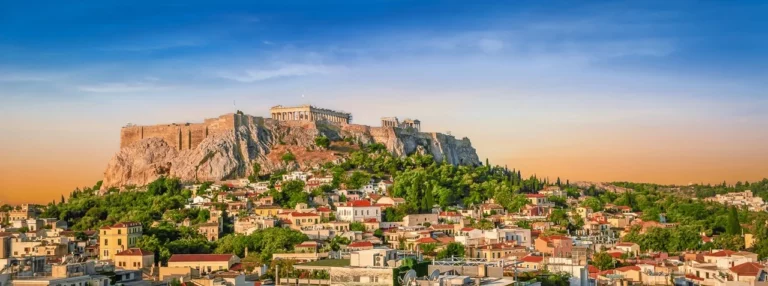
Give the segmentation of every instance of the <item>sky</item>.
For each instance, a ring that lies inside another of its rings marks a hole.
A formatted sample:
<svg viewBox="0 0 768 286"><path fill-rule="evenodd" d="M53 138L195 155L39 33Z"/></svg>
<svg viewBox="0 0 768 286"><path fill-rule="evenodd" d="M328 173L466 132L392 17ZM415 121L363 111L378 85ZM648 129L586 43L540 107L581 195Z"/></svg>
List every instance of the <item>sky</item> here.
<svg viewBox="0 0 768 286"><path fill-rule="evenodd" d="M237 110L267 117L270 105L310 104L354 113L354 123L378 126L383 116L420 118L423 131L444 132L470 138L480 157L496 164L521 169L524 174L574 181L631 181L675 184L732 182L768 178L768 16L768 1L250 1L219 3L204 1L0 1L0 162L0 202L48 202L77 187L89 186L100 180L110 158L119 150L119 128L129 123L146 125L176 122L197 122Z"/></svg>

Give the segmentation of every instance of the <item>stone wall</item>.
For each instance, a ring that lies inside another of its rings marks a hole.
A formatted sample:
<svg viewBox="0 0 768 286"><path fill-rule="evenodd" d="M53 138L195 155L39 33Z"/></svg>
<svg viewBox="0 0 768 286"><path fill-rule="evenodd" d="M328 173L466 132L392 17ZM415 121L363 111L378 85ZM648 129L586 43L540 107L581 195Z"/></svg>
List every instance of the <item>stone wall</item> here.
<svg viewBox="0 0 768 286"><path fill-rule="evenodd" d="M223 132L233 132L238 121L256 120L255 117L233 114L228 114L217 118L205 119L203 123L177 123L160 125L144 126L126 126L121 129L121 134L120 147L123 148L129 146L134 143L146 138L158 138L162 139L175 150L189 150L194 149L206 138L212 134L217 134Z"/></svg>

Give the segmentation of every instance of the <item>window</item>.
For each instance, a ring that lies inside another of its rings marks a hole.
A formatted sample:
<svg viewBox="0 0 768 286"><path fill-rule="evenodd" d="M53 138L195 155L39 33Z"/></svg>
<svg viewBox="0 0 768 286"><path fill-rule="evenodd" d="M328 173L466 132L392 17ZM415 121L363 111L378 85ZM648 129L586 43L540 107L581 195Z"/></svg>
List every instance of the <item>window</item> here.
<svg viewBox="0 0 768 286"><path fill-rule="evenodd" d="M121 234L121 230L119 229L118 228L117 234L120 235Z"/></svg>
<svg viewBox="0 0 768 286"><path fill-rule="evenodd" d="M117 241L117 245L120 246L122 245L122 239L118 239Z"/></svg>
<svg viewBox="0 0 768 286"><path fill-rule="evenodd" d="M108 239L104 239L104 246L108 246Z"/></svg>

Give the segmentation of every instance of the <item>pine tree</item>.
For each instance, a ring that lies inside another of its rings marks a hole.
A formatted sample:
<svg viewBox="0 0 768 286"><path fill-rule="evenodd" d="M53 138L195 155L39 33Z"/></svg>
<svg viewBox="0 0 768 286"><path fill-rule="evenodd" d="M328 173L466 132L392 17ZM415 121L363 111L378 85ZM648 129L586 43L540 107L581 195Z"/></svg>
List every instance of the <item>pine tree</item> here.
<svg viewBox="0 0 768 286"><path fill-rule="evenodd" d="M739 220L737 211L735 207L731 207L728 217L726 232L729 234L736 235L741 235L741 228Z"/></svg>
<svg viewBox="0 0 768 286"><path fill-rule="evenodd" d="M61 195L61 199L60 203L63 204L65 203L65 199L64 195Z"/></svg>
<svg viewBox="0 0 768 286"><path fill-rule="evenodd" d="M561 185L561 181L560 177L557 177L556 184L559 188Z"/></svg>

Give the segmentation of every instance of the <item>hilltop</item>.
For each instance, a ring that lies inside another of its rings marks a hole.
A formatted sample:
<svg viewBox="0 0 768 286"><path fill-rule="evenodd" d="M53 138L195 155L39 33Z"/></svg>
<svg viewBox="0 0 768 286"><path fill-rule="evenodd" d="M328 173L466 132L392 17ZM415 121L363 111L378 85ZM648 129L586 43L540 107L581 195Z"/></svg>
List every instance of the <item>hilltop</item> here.
<svg viewBox="0 0 768 286"><path fill-rule="evenodd" d="M104 175L102 188L146 185L162 176L174 177L186 182L217 181L244 178L252 174L254 163L261 166L260 174L269 174L281 169L310 169L329 162L340 162L346 160L351 152L366 144L379 143L395 156L403 157L412 154L432 155L435 160L456 165L481 165L478 157L468 138L458 139L452 136L439 133L421 132L417 129L394 126L374 127L327 120L282 120L246 115L240 112L206 120L202 123L169 124L150 126L126 126L121 131L121 149L109 162ZM317 138L328 138L331 144L326 148L317 145Z"/></svg>

